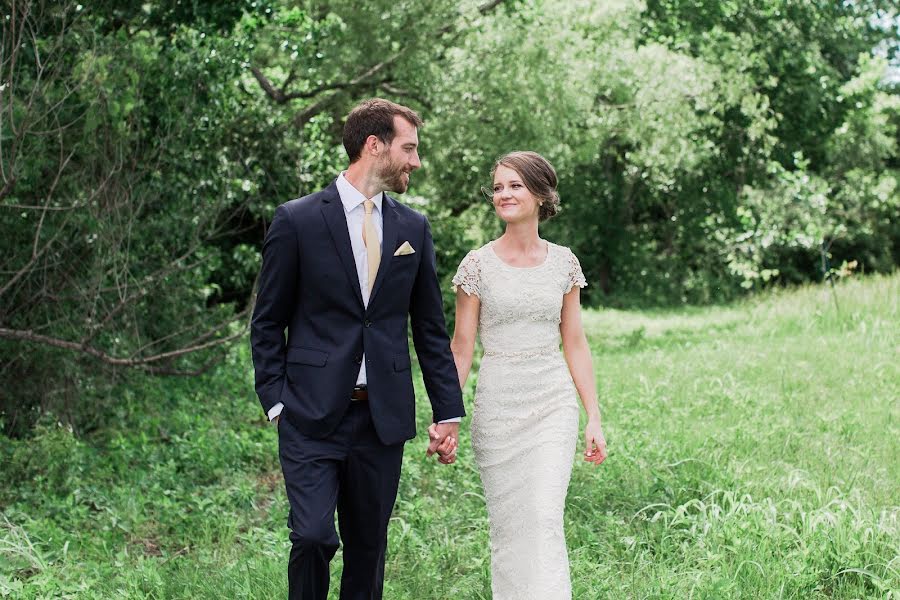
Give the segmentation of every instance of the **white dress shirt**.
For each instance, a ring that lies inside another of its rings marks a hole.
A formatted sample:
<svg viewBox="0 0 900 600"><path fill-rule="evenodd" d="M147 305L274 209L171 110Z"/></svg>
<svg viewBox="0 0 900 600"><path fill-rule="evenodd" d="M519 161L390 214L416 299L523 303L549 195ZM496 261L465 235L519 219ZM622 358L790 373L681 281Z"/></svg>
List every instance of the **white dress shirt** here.
<svg viewBox="0 0 900 600"><path fill-rule="evenodd" d="M383 217L382 206L384 194L380 192L372 198L367 198L347 180L343 171L336 180L336 185L345 213L349 236L361 292L364 304L367 308L369 300L368 265L367 250L362 237L363 224L365 215L364 202L368 199L372 200L374 204L372 219L373 224L378 236L379 246L383 240ZM361 365L356 381L356 385L367 385L365 354L363 354ZM279 402L268 411L269 420L273 420L283 411L283 403ZM386 254L383 249L382 254L382 260L391 260L392 253ZM461 418L452 418L441 422L459 422Z"/></svg>

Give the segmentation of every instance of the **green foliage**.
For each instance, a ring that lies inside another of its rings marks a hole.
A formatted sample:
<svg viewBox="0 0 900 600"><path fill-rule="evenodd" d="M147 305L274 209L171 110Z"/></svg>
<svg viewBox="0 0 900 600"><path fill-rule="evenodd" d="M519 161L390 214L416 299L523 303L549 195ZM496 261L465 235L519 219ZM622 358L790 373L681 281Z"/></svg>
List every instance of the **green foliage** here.
<svg viewBox="0 0 900 600"><path fill-rule="evenodd" d="M776 284L838 279L830 297L819 288L757 296L726 308L586 312L613 455L600 471L575 468L568 506L567 531L576 597L716 597L871 598L896 596L898 450L895 351L898 288L896 276L857 281L854 271L893 271L900 260L899 99L883 75L897 49L896 8L890 2L703 1L371 2L32 2L4 5L0 86L0 427L18 437L0 437L0 597L273 598L284 594L285 505L272 428L263 421L251 389L249 353L243 331L267 221L278 204L326 186L346 162L340 142L342 118L359 99L378 94L415 107L427 120L421 134L423 166L405 200L430 215L447 315L452 315L451 275L467 251L498 235L502 227L479 192L497 156L514 149L537 149L557 166L564 211L541 229L544 236L575 249L588 276L587 303L622 307L719 302ZM490 597L487 521L467 434L461 459L453 470L424 460L421 439L409 444L389 549L387 598ZM243 344L225 351L215 347L127 367L96 357L142 359L233 336ZM190 371L211 368L196 378L156 378L152 370Z"/></svg>
<svg viewBox="0 0 900 600"><path fill-rule="evenodd" d="M6 449L10 454L4 457L4 475L10 484L14 482L22 488L16 491L11 487L3 491L4 495L18 496L25 488L38 490L50 497L60 497L70 493L74 483L84 476L85 445L74 436L72 429L57 422L52 424L50 415L44 415L43 421L32 430L32 436L27 445L14 445ZM9 496L1 499L9 501Z"/></svg>
<svg viewBox="0 0 900 600"><path fill-rule="evenodd" d="M894 353L900 320L900 277L845 278L836 287L842 311L836 312L824 286L758 294L749 300L716 308L585 311L584 320L597 372L610 456L598 470L576 461L568 496L565 523L575 598L683 597L820 599L889 598L900 585L896 490L900 482L898 362L884 359ZM75 597L80 598L271 598L285 595L288 548L286 521L287 504L277 460L277 432L264 419L250 388L249 349L243 343L213 372L196 379L163 380L151 377L122 388L114 425L81 437L47 419L27 440L0 439L0 595L17 598ZM450 469L424 457L424 429L431 413L417 374L419 438L407 444L398 501L391 521L384 597L490 599L488 522L466 419L462 426L460 461ZM338 589L341 552L333 563L332 586ZM465 390L470 410L474 385Z"/></svg>
<svg viewBox="0 0 900 600"><path fill-rule="evenodd" d="M866 272L890 272L900 261L898 146L900 99L884 77L897 52L896 7L886 1L843 2L654 0L498 2L255 2L47 2L32 0L5 8L0 71L0 228L0 386L3 429L21 435L45 412L83 432L100 426L117 402L111 390L130 379L133 367L154 372L197 372L223 357L217 347L178 352L238 335L249 310L267 221L278 204L326 186L347 163L340 142L343 116L361 98L380 94L418 109L427 123L420 133L423 164L406 199L431 218L448 316L453 316L449 277L467 251L498 235L502 227L479 193L497 156L514 149L535 149L550 158L559 173L563 213L543 227L543 235L576 251L590 283L583 296L588 305L637 306L722 302L768 286L820 280L844 263Z"/></svg>

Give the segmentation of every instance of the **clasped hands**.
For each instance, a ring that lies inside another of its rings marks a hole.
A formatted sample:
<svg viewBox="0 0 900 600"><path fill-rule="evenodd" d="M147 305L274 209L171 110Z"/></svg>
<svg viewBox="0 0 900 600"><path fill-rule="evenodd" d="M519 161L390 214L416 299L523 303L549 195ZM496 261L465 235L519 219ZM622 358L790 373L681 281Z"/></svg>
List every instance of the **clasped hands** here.
<svg viewBox="0 0 900 600"><path fill-rule="evenodd" d="M434 423L428 427L429 439L429 444L426 453L427 458L437 453L439 462L443 464L450 464L454 463L457 457L459 423L455 422L451 423Z"/></svg>

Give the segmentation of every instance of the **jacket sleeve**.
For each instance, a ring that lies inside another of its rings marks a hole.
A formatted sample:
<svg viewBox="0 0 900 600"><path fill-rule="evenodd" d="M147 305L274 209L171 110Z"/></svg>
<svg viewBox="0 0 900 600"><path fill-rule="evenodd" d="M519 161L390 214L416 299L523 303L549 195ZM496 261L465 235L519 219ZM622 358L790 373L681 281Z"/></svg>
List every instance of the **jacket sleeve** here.
<svg viewBox="0 0 900 600"><path fill-rule="evenodd" d="M285 331L289 324L296 302L299 279L298 266L299 262L296 230L290 218L289 210L284 204L277 208L265 238L262 251L262 265L259 278L257 298L251 323L251 347L255 373L255 388L263 408L266 413L279 402L285 379L285 356L286 350Z"/></svg>
<svg viewBox="0 0 900 600"><path fill-rule="evenodd" d="M413 288L410 306L411 326L414 344L422 371L425 385L432 407L434 422L464 416L465 412L457 372L451 351L443 311L443 304L436 269L436 259L430 227L426 218L424 225L425 229L422 247L422 255Z"/></svg>

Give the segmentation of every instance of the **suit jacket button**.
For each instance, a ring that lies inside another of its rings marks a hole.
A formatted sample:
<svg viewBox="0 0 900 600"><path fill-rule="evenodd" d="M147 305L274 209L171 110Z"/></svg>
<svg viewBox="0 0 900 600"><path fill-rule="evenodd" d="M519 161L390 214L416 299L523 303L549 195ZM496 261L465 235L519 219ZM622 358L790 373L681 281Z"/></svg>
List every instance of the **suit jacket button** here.
<svg viewBox="0 0 900 600"><path fill-rule="evenodd" d="M367 327L367 328L371 326L371 321L365 319L364 326Z"/></svg>
<svg viewBox="0 0 900 600"><path fill-rule="evenodd" d="M354 359L357 364L361 364L362 360L362 357L360 356L358 356Z"/></svg>

